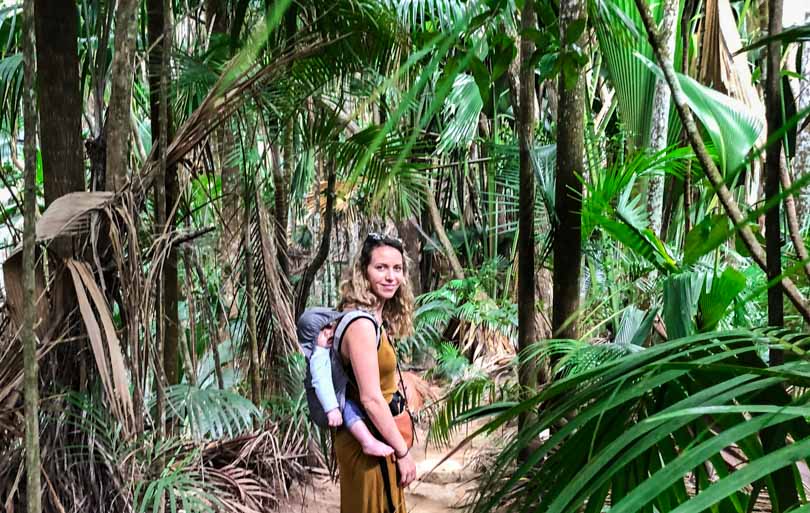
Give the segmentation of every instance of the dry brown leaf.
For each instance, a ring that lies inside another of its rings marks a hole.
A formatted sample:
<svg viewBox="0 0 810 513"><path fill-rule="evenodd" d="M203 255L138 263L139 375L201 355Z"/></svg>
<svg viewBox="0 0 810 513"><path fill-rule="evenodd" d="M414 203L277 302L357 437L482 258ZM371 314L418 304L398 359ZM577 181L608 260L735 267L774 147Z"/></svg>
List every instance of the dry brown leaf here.
<svg viewBox="0 0 810 513"><path fill-rule="evenodd" d="M129 383L126 365L123 356L118 338L107 302L92 275L87 264L73 261L87 289L90 293L103 326L107 340L107 344L112 372L118 398L126 414L134 421L134 414L131 396L129 390Z"/></svg>
<svg viewBox="0 0 810 513"><path fill-rule="evenodd" d="M81 315L83 319L100 375L103 384L110 402L112 412L121 423L124 429L125 434L129 434L134 416L131 399L127 383L126 370L123 366L123 358L120 366L113 363L111 368L110 361L116 361L120 355L120 345L114 331L106 334L107 346L111 349L109 354L105 350L104 339L101 328L93 311L82 274L83 265L87 274L86 264L69 259L67 265L72 277ZM100 305L95 301L104 325L107 321L103 312L107 304ZM91 295L95 295L93 289L97 289L91 279ZM111 356L115 351L117 347L118 357ZM105 327L105 332L110 328ZM108 310L105 315L109 316Z"/></svg>
<svg viewBox="0 0 810 513"><path fill-rule="evenodd" d="M88 226L86 213L105 207L114 197L114 192L73 192L60 197L53 202L45 211L36 224L36 235L37 241L44 241L52 239L58 236L76 233L86 230Z"/></svg>

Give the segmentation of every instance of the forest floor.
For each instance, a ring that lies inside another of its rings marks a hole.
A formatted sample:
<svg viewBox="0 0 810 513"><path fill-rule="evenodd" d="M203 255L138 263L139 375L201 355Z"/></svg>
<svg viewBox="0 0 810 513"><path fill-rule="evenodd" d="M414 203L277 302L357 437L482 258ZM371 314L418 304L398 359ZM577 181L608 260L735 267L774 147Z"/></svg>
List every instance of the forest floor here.
<svg viewBox="0 0 810 513"><path fill-rule="evenodd" d="M411 451L415 458L417 469L417 479L406 491L406 502L409 513L435 513L457 511L469 498L468 492L474 490L476 477L480 474L479 458L491 448L487 440L477 439L455 454L434 471L430 472L469 432L464 430L456 434L448 447L438 448L426 444L426 432L423 426L417 428L417 440ZM327 476L315 475L309 483L297 483L292 486L288 498L279 505L279 511L286 513L340 513L339 500L339 485Z"/></svg>

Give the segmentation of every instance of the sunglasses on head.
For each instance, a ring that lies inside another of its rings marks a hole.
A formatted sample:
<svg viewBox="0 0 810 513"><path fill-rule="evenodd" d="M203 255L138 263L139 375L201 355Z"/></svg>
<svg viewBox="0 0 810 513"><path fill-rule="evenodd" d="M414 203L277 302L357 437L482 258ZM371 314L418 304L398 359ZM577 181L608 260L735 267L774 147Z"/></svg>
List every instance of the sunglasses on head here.
<svg viewBox="0 0 810 513"><path fill-rule="evenodd" d="M369 232L366 238L365 243L375 242L393 246L402 246L402 240L398 238L390 236L376 232Z"/></svg>

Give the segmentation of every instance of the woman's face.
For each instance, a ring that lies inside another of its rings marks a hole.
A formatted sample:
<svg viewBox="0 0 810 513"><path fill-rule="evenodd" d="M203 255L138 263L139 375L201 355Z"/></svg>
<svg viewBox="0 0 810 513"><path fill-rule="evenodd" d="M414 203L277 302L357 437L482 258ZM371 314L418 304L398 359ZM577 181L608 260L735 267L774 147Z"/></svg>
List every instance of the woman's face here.
<svg viewBox="0 0 810 513"><path fill-rule="evenodd" d="M366 269L366 273L372 292L379 298L384 300L391 299L396 293L403 279L404 273L403 256L396 248L390 246L382 245L373 249L370 256L370 261Z"/></svg>

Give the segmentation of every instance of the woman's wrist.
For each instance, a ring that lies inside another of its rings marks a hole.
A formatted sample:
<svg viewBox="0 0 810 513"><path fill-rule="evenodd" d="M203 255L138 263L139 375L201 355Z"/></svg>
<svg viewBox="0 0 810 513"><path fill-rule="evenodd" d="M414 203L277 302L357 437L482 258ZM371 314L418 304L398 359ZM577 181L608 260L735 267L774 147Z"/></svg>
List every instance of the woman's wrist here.
<svg viewBox="0 0 810 513"><path fill-rule="evenodd" d="M397 459L403 459L409 455L409 453L410 449L406 447L407 448L403 451L401 452L396 450L394 454Z"/></svg>

